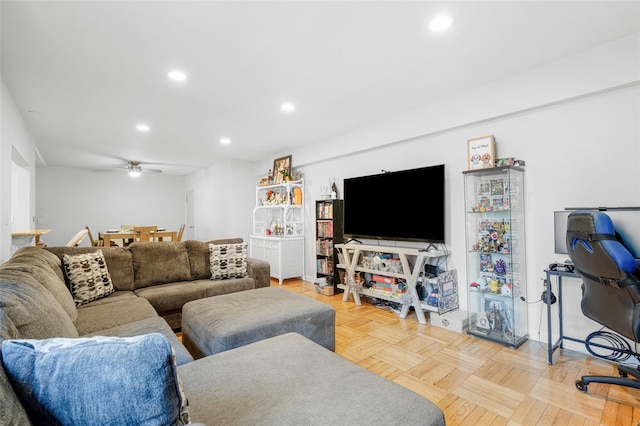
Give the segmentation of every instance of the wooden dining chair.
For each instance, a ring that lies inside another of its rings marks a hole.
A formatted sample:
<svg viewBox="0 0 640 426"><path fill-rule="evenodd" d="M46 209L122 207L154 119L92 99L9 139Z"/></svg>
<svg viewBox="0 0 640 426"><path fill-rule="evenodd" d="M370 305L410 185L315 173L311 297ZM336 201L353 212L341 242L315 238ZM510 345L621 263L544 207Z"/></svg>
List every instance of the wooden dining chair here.
<svg viewBox="0 0 640 426"><path fill-rule="evenodd" d="M104 246L104 242L100 239L96 240L94 239L89 227L90 226L84 226L87 231L87 235L90 241L92 247L100 247ZM113 241L110 241L110 246L113 247L118 247L118 244Z"/></svg>
<svg viewBox="0 0 640 426"><path fill-rule="evenodd" d="M183 236L185 227L187 225L183 224L182 224L178 232L177 236L176 241L182 241Z"/></svg>
<svg viewBox="0 0 640 426"><path fill-rule="evenodd" d="M89 239L90 243L92 247L96 247L99 245L99 241L94 239L89 227L87 226L85 226L86 232L87 230L87 235Z"/></svg>
<svg viewBox="0 0 640 426"><path fill-rule="evenodd" d="M138 226L139 225L124 224L120 226L120 229L124 232L133 232L134 227ZM127 239L123 239L123 242L125 246L127 246L136 240L128 237Z"/></svg>
<svg viewBox="0 0 640 426"><path fill-rule="evenodd" d="M88 233L87 229L83 229L80 231L72 237L66 245L66 247L77 247L82 240L86 237Z"/></svg>
<svg viewBox="0 0 640 426"><path fill-rule="evenodd" d="M134 238L134 242L142 242L159 241L157 237L157 226L134 226L133 229Z"/></svg>

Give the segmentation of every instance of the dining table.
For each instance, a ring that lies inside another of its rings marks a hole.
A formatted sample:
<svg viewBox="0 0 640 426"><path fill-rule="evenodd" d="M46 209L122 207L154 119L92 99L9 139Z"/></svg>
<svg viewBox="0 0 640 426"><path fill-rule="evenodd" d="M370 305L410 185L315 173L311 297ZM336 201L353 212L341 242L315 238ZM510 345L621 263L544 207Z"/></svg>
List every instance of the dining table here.
<svg viewBox="0 0 640 426"><path fill-rule="evenodd" d="M98 239L103 241L103 247L109 247L112 240L121 240L125 241L134 239L134 234L133 230L125 229L110 229L103 232L99 232ZM169 231L163 228L158 228L158 232L152 232L152 235L160 241L165 241L165 239L169 239L172 241L176 241L178 232L176 231Z"/></svg>

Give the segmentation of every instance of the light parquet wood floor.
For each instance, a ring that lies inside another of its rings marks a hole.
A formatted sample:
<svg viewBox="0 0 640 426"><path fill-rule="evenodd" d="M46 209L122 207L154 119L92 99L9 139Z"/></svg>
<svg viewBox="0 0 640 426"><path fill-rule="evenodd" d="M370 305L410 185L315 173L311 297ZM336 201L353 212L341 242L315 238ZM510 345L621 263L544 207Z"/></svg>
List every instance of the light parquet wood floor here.
<svg viewBox="0 0 640 426"><path fill-rule="evenodd" d="M351 296L347 302L342 302L342 295L327 296L303 289L302 281L298 279L284 280L282 288L303 294L333 306L336 311L336 353L431 400L443 410L448 425L640 425L640 390L602 384L591 383L586 394L575 389L574 380L585 374L615 374L615 364L570 350L557 350L553 366L548 365L546 347L534 340L529 340L516 350L470 336L419 323L413 312L405 319L401 319L393 312L367 304L356 306ZM278 282L272 279L271 286L278 286ZM366 389L362 389L362 397L366 399Z"/></svg>

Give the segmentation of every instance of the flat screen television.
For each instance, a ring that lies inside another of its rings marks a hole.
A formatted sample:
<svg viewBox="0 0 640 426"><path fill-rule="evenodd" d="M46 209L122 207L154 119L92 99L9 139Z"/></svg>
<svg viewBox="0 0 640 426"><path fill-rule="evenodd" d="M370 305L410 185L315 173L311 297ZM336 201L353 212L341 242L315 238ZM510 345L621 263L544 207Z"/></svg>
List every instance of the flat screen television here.
<svg viewBox="0 0 640 426"><path fill-rule="evenodd" d="M344 179L344 233L347 238L438 243L445 243L445 165L433 166L350 178Z"/></svg>

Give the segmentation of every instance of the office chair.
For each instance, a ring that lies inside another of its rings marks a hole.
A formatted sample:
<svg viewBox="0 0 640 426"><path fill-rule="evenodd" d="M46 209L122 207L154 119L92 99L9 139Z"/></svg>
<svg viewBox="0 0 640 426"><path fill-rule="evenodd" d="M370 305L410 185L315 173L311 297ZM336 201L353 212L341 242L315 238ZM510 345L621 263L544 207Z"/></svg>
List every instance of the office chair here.
<svg viewBox="0 0 640 426"><path fill-rule="evenodd" d="M568 216L566 241L569 255L582 279L582 293L581 308L584 315L620 335L635 342L640 342L640 274L635 260L631 254L616 237L614 226L609 216L602 211L575 211ZM588 383L605 383L625 386L640 389L640 369L638 365L624 364L618 363L619 377L586 375L575 382L576 388L586 393ZM615 360L626 360L632 356L639 360L639 355L629 347L628 343L618 336L612 341L617 344L611 347L595 344L594 347L605 348L616 354ZM590 353L600 356L590 348L589 337L586 344ZM611 360L615 357L603 357Z"/></svg>

